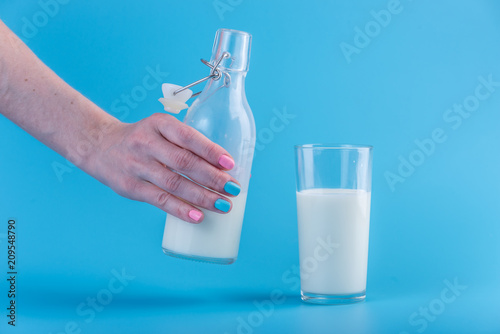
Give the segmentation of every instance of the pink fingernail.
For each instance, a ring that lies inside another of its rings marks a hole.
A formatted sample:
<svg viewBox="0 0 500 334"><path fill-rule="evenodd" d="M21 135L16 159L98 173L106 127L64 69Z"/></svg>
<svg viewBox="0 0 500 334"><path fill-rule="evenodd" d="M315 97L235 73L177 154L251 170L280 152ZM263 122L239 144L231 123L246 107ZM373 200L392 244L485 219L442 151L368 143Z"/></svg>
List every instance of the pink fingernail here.
<svg viewBox="0 0 500 334"><path fill-rule="evenodd" d="M202 213L196 210L190 210L188 214L189 217L195 221L198 222L202 216Z"/></svg>
<svg viewBox="0 0 500 334"><path fill-rule="evenodd" d="M224 168L229 170L233 168L235 164L233 159L230 157L226 155L222 155L219 160L218 163Z"/></svg>

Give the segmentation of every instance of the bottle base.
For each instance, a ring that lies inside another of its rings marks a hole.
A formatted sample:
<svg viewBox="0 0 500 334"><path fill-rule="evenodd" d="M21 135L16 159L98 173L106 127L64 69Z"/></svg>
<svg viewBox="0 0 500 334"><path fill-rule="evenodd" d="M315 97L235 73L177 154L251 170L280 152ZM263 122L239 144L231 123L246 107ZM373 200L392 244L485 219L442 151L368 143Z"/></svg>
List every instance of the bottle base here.
<svg viewBox="0 0 500 334"><path fill-rule="evenodd" d="M202 257L204 256L191 255L175 252L165 248L162 248L164 253L165 254L176 258L195 261L200 262L202 262L214 264L227 265L231 264L235 262L236 258L224 258Z"/></svg>
<svg viewBox="0 0 500 334"><path fill-rule="evenodd" d="M366 290L359 293L344 295L332 295L309 293L301 291L301 297L302 301L309 303L325 305L329 305L348 304L360 302L364 301L366 296Z"/></svg>

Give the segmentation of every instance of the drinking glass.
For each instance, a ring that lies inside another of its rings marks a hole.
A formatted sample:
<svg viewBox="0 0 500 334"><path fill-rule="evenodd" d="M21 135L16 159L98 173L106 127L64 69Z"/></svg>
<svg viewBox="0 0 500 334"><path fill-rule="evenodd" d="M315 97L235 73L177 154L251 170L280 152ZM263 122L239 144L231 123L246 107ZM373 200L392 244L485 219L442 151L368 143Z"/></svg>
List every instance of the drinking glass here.
<svg viewBox="0 0 500 334"><path fill-rule="evenodd" d="M296 166L296 186L301 288L302 301L319 304L337 304L364 301L366 294L366 286L370 216L372 152L372 146L311 144L295 146Z"/></svg>

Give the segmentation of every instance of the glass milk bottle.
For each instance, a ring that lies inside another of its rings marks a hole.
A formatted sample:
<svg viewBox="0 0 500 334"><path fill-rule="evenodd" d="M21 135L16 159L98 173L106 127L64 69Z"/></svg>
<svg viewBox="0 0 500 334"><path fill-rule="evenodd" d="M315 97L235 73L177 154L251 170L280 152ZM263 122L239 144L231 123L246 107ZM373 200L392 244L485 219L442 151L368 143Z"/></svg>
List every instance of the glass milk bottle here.
<svg viewBox="0 0 500 334"><path fill-rule="evenodd" d="M217 69L221 74L219 79L213 79L209 80L199 97L188 110L184 122L197 130L214 142L218 144L228 151L234 159L235 167L227 172L241 184L241 191L239 195L231 198L233 204L232 209L228 214L222 214L202 209L205 219L199 224L194 224L183 221L171 215L167 215L162 246L165 254L181 258L221 264L232 264L237 258L248 189L256 135L254 119L246 98L244 87L245 79L249 66L251 35L245 32L226 29L219 29L216 34L210 64L214 65L218 60L222 59Z"/></svg>

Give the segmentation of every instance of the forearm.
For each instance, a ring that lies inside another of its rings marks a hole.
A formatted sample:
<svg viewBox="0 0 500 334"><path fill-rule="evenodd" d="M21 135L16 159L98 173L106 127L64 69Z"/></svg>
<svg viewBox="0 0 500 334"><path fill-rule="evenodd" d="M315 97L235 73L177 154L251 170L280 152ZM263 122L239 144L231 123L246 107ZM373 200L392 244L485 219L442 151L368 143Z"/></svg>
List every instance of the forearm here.
<svg viewBox="0 0 500 334"><path fill-rule="evenodd" d="M93 152L99 144L103 135L115 125L120 123L117 119L106 113L67 84L37 58L25 44L0 21L0 112L43 143L55 150L83 169L88 171Z"/></svg>

